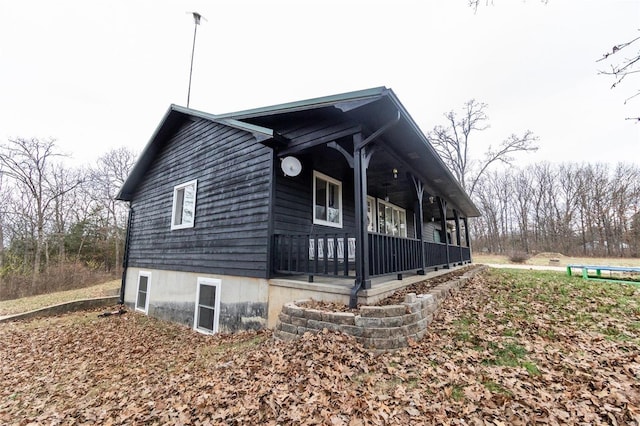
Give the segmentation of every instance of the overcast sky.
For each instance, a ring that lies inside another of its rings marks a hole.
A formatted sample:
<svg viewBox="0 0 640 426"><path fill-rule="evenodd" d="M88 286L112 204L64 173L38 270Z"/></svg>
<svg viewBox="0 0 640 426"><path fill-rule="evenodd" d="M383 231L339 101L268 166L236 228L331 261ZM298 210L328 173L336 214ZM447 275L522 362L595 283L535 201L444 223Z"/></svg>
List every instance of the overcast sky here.
<svg viewBox="0 0 640 426"><path fill-rule="evenodd" d="M186 105L194 22L188 11L198 11L207 19L198 27L190 107L212 113L222 113L381 86L391 87L425 134L443 120L443 112L459 108L470 98L487 103L491 127L479 136L474 147L478 156L487 144L497 144L511 134L530 129L540 137L540 152L520 159L521 164L537 160L592 162L638 161L640 153L640 125L624 118L640 115L640 97L623 104L640 86L640 75L611 91L612 78L597 74L612 62L595 63L613 45L636 37L640 28L640 0L551 0L545 5L536 0L493 0L493 6L482 6L475 15L465 0L367 1L337 0L121 1L64 1L0 0L0 144L13 137L53 137L77 164L91 162L109 149L125 145L140 153L171 103Z"/></svg>

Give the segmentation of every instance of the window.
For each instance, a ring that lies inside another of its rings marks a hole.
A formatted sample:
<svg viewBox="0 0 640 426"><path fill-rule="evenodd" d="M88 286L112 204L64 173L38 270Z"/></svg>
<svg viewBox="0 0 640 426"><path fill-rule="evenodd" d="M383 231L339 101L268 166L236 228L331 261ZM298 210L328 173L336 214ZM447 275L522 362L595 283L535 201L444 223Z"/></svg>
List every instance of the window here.
<svg viewBox="0 0 640 426"><path fill-rule="evenodd" d="M136 300L135 309L143 312L148 314L149 299L149 295L151 276L151 272L140 271L138 276L137 295Z"/></svg>
<svg viewBox="0 0 640 426"><path fill-rule="evenodd" d="M173 194L173 205L171 227L172 230L177 229L189 228L194 226L197 185L197 180L193 180L189 182L175 186Z"/></svg>
<svg viewBox="0 0 640 426"><path fill-rule="evenodd" d="M407 230L406 211L403 209L392 204L378 199L378 222L379 232L384 234L402 237L407 237Z"/></svg>
<svg viewBox="0 0 640 426"><path fill-rule="evenodd" d="M340 181L331 178L321 173L314 171L313 192L314 214L314 219L313 223L340 228L342 228L342 186Z"/></svg>
<svg viewBox="0 0 640 426"><path fill-rule="evenodd" d="M375 200L372 196L367 196L367 232L376 232L376 221Z"/></svg>
<svg viewBox="0 0 640 426"><path fill-rule="evenodd" d="M221 280L217 279L205 278L199 277L197 284L196 304L195 308L194 329L203 333L212 334L218 332Z"/></svg>

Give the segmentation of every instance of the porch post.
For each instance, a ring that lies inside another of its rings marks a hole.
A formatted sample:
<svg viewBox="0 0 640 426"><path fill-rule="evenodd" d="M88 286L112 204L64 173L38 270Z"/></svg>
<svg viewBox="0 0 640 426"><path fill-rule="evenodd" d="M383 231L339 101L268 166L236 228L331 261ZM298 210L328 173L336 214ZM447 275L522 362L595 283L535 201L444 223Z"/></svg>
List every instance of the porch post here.
<svg viewBox="0 0 640 426"><path fill-rule="evenodd" d="M425 275L425 260L424 249L423 226L423 202L424 188L423 183L411 175L411 179L413 182L416 193L417 199L415 203L414 209L416 216L417 223L415 224L417 240L420 240L419 252L420 260L420 268L417 272L418 275Z"/></svg>
<svg viewBox="0 0 640 426"><path fill-rule="evenodd" d="M461 243L460 226L460 221L459 212L455 209L453 210L456 229L456 242L459 248L460 258L460 264L463 264L463 256Z"/></svg>
<svg viewBox="0 0 640 426"><path fill-rule="evenodd" d="M444 236L445 243L446 243L446 264L445 268L448 269L450 268L449 242L449 238L447 233L446 218L446 201L440 197L437 197L438 205L440 213L440 218L442 231Z"/></svg>
<svg viewBox="0 0 640 426"><path fill-rule="evenodd" d="M465 238L467 246L469 249L470 262L471 260L472 262L471 249L469 233L468 222L468 218L464 216L463 221L465 229Z"/></svg>
<svg viewBox="0 0 640 426"><path fill-rule="evenodd" d="M366 191L367 185L367 167L368 159L366 155L365 148L361 147L362 141L362 134L358 133L353 136L354 148L354 181L355 203L356 252L356 286L366 289L371 289L371 282L369 274L368 242L367 227L367 215L366 217L367 205Z"/></svg>

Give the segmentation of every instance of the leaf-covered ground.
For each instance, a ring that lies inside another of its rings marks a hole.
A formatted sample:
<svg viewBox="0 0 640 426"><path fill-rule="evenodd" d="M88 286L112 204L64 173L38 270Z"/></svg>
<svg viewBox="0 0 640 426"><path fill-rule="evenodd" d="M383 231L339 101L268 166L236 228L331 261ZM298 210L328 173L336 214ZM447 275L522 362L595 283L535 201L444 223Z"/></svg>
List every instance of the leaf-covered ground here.
<svg viewBox="0 0 640 426"><path fill-rule="evenodd" d="M513 425L524 424L640 424L640 290L626 285L587 282L558 274L526 271L492 271L475 277L464 289L445 301L424 340L402 351L374 356L346 336L327 332L286 343L273 340L268 332L211 337L131 312L121 316L98 318L95 312L0 325L0 424L283 424L323 424L342 425L397 424Z"/></svg>

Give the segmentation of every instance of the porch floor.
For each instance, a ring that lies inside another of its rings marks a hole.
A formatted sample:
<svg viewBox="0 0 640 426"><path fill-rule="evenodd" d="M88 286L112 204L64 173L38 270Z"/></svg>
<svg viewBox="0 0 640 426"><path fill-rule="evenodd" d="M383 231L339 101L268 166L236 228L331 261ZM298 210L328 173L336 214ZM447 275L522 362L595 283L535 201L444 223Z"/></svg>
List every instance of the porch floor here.
<svg viewBox="0 0 640 426"><path fill-rule="evenodd" d="M280 277L269 280L269 286L301 290L300 291L309 293L308 297L317 300L336 301L341 300L348 305L351 290L355 283L355 277L342 278L323 276L314 276L314 282L308 282L308 275L291 275L293 276ZM358 292L358 304L372 304L386 297L395 291L411 284L455 271L470 264L459 266L453 266L449 269L429 270L423 276L413 272L406 272L402 274L402 280L397 280L397 274L384 275L371 278L372 288Z"/></svg>

